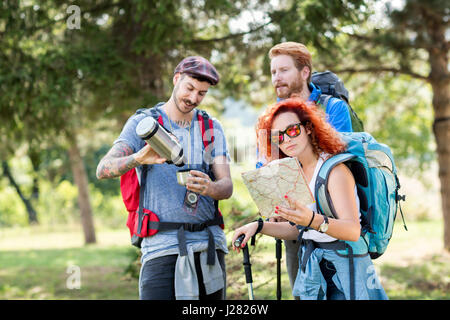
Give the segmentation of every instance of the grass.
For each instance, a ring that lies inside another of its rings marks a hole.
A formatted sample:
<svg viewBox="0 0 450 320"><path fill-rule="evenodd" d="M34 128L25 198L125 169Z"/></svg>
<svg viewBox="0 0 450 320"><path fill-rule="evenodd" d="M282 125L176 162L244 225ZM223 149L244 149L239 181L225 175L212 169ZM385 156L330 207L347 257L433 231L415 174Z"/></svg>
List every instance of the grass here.
<svg viewBox="0 0 450 320"><path fill-rule="evenodd" d="M443 236L443 226L441 220L427 220L407 222L408 231L405 231L400 218L395 225L393 237L386 252L377 259L373 260L377 273L388 296L391 300L408 299L450 299L450 254L444 251L442 242ZM264 236L257 241L257 247L252 248L251 258L255 299L276 299L276 291L275 241L271 238ZM227 292L228 298L247 298L247 293L242 264L242 254L236 259L234 251L228 255L227 275L231 280ZM292 299L289 281L283 258L282 265L282 300Z"/></svg>
<svg viewBox="0 0 450 320"><path fill-rule="evenodd" d="M407 223L408 231L405 231L402 224L396 223L393 237L386 253L374 262L388 295L392 299L450 299L450 254L444 250L442 241L443 237L443 225L441 220L426 220Z"/></svg>
<svg viewBox="0 0 450 320"><path fill-rule="evenodd" d="M98 243L94 245L83 246L82 232L73 228L64 233L39 227L3 231L0 235L0 299L138 299L137 280L126 274L125 270L134 256L135 250L128 244L127 231L101 231L97 233Z"/></svg>
<svg viewBox="0 0 450 320"><path fill-rule="evenodd" d="M137 252L129 243L129 235L127 229L115 230L97 230L97 244L84 246L81 229L74 227L64 227L65 231L61 232L57 227L37 227L0 230L0 299L138 299L137 279L126 272ZM386 253L374 262L377 272L390 299L450 299L450 255L444 252L442 242L442 220L425 220L421 221L408 222L408 231L404 231L402 224L396 224L393 238ZM257 241L257 247L250 247L253 278L253 288L256 299L276 299L276 282L275 241L271 238L262 235ZM227 256L227 296L229 300L248 299L248 295L242 263L242 254L231 252ZM290 286L283 257L282 264L282 300L292 299ZM230 241L231 231L227 236Z"/></svg>

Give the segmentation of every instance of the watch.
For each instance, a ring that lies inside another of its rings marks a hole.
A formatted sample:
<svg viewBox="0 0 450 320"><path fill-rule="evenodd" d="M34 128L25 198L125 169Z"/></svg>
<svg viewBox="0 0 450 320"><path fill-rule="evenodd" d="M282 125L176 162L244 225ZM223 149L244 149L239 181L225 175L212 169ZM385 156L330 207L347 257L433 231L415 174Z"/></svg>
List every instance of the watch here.
<svg viewBox="0 0 450 320"><path fill-rule="evenodd" d="M323 214L324 220L320 226L319 227L318 231L321 233L325 233L328 229L329 225L328 218L325 214L324 216Z"/></svg>

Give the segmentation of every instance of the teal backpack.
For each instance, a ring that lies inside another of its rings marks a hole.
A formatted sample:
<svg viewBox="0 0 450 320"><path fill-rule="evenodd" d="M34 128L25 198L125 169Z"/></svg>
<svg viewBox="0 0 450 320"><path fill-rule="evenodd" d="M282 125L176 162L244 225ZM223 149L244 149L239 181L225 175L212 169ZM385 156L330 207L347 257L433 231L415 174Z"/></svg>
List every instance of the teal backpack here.
<svg viewBox="0 0 450 320"><path fill-rule="evenodd" d="M361 238L356 242L346 241L346 248L351 247L353 256L363 255L369 253L372 259L376 259L384 253L392 236L394 224L400 200L405 200L405 196L399 196L400 183L397 175L397 171L392 154L388 146L378 142L369 134L365 132L340 133L347 145L347 151L331 157L324 162L318 173L315 188L317 207L320 213L332 218L338 218L329 194L327 188L328 177L331 170L340 163L346 164L353 174L356 183L358 196L360 201L361 223ZM402 211L399 207L402 217L405 230L407 230ZM341 250L341 254L345 255L349 252Z"/></svg>

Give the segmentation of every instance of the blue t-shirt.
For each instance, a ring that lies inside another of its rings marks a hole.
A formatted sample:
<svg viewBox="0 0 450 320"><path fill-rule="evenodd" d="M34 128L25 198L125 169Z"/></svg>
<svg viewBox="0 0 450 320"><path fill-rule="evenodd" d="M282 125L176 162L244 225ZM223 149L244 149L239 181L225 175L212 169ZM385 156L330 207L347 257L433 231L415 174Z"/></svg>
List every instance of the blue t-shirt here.
<svg viewBox="0 0 450 320"><path fill-rule="evenodd" d="M182 167L178 167L172 164L157 164L148 166L148 170L144 202L144 208L156 213L161 222L201 223L214 218L215 214L214 200L210 197L200 195L196 212L192 214L182 209L187 189L177 183L176 172L183 169L190 169L197 170L207 173L209 169L209 157L205 155L199 122L197 118L198 110L194 109L194 115L189 128L181 128L175 122L171 121L161 107L156 107L163 119L164 127L173 133L178 139L183 148L183 152L189 163ZM178 248L177 230L160 231L153 236L144 238L141 247L143 261L155 257L164 255L165 250ZM125 142L136 152L145 146L145 142L136 134L136 125L148 115L141 113L130 116L119 137L114 143ZM217 119L212 118L214 131L214 147L211 153L211 157L224 156L230 159L222 126ZM216 244L216 248L228 252L226 244L226 237L220 226L210 226ZM208 241L208 233L206 229L198 232L185 231L187 245L195 243ZM139 176L140 178L140 167L138 167Z"/></svg>
<svg viewBox="0 0 450 320"><path fill-rule="evenodd" d="M350 116L349 109L345 101L334 97L331 97L325 107L326 117L327 115L327 121L339 132L352 132L352 125ZM309 89L311 90L311 94L307 101L312 101L316 103L319 99L321 94L321 90L312 83L309 83Z"/></svg>
<svg viewBox="0 0 450 320"><path fill-rule="evenodd" d="M338 132L352 132L352 125L350 116L349 109L345 101L333 97L329 99L329 100L325 109L327 120ZM309 86L311 93L308 99L308 101L317 103L319 99L321 94L321 90L312 83L310 83ZM277 98L277 103L283 99Z"/></svg>

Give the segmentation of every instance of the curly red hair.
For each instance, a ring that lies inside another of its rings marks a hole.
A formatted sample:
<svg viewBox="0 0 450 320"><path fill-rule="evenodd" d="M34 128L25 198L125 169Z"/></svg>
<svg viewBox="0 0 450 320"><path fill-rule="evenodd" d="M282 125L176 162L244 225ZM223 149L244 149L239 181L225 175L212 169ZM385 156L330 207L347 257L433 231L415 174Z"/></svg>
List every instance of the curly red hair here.
<svg viewBox="0 0 450 320"><path fill-rule="evenodd" d="M296 114L303 125L310 129L311 133L310 138L314 150L317 155L323 152L333 155L344 151L346 147L345 143L341 138L338 133L325 119L325 113L314 104L305 102L297 98L291 98L282 101L267 108L263 114L259 117L256 127L257 141L260 153L265 154L271 161L273 156L272 149L273 144L271 143L270 134L273 122L277 115L286 112L292 112ZM279 151L279 158L286 157L280 149Z"/></svg>

